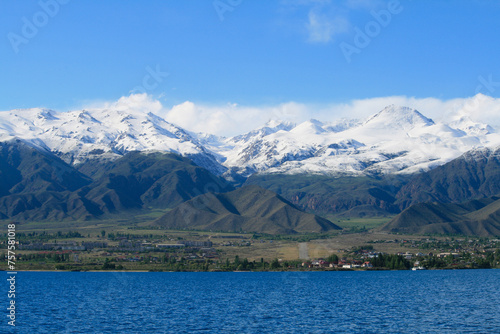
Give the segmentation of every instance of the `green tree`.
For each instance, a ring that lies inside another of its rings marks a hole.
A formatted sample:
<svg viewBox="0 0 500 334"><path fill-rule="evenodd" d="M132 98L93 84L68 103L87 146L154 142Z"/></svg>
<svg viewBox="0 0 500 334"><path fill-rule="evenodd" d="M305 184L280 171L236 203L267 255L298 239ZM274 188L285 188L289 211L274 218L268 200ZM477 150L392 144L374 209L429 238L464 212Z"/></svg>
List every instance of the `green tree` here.
<svg viewBox="0 0 500 334"><path fill-rule="evenodd" d="M249 262L247 258L245 258L242 263L241 265L243 270L246 270L250 268L248 268L249 266Z"/></svg>
<svg viewBox="0 0 500 334"><path fill-rule="evenodd" d="M331 254L327 259L328 262L333 263L338 263L338 256L335 254Z"/></svg>

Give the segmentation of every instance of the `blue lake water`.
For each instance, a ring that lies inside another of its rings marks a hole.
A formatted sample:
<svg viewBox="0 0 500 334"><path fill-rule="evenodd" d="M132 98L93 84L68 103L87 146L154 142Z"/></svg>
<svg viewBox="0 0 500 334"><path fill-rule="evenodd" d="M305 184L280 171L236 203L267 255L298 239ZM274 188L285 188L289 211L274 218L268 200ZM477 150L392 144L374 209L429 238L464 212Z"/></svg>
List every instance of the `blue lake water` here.
<svg viewBox="0 0 500 334"><path fill-rule="evenodd" d="M7 317L3 316L0 332L37 333L280 333L500 333L500 270L457 270L449 271L316 272L254 273L116 273L20 272L17 276L16 296L17 314L15 330L7 325ZM6 315L7 296L4 297L4 311ZM4 282L4 292L9 289Z"/></svg>

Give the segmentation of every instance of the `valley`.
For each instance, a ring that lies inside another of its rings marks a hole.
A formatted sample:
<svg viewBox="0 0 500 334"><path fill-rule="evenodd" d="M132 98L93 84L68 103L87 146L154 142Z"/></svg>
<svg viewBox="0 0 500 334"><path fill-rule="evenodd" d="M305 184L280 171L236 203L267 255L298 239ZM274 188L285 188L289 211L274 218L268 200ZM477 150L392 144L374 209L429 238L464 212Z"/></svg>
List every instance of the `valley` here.
<svg viewBox="0 0 500 334"><path fill-rule="evenodd" d="M111 270L142 271L217 271L236 270L245 259L248 266L238 270L354 270L358 263L376 263L376 257L397 256L408 265L416 263L426 264L427 269L500 267L500 240L492 238L406 235L386 233L375 230L351 233L347 230L340 232L292 235L272 235L253 233L234 233L153 229L146 223L141 223L132 228L118 221L89 223L57 230L57 225L49 223L30 223L17 225L16 265L19 270L76 270L80 271ZM363 269L392 269L382 265L376 268L368 267ZM363 225L369 225L369 221L362 221ZM346 263L356 266L347 268ZM335 258L335 265L329 266Z"/></svg>

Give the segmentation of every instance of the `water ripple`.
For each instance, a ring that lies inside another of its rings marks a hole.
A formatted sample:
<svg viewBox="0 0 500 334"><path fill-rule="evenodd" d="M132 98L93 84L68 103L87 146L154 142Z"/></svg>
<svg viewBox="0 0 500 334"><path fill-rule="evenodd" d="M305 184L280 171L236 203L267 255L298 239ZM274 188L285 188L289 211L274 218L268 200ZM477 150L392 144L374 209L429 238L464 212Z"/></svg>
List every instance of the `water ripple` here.
<svg viewBox="0 0 500 334"><path fill-rule="evenodd" d="M377 272L237 273L74 273L24 272L18 274L17 322L19 333L206 333L469 333L496 333L500 327L500 270L471 270L467 271L427 271L417 272L401 271ZM7 329L5 320L0 328Z"/></svg>

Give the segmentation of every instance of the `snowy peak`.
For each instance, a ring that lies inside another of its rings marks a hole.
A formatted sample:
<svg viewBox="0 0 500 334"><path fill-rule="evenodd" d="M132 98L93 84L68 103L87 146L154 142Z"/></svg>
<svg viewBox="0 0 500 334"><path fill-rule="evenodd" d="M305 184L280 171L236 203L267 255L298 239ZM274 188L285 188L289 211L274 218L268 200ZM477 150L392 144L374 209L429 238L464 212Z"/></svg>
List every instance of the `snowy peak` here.
<svg viewBox="0 0 500 334"><path fill-rule="evenodd" d="M386 129L388 128L408 131L416 127L421 127L430 126L435 124L433 120L426 117L416 110L408 107L403 107L394 105L390 105L368 119L364 122L363 127L368 128Z"/></svg>
<svg viewBox="0 0 500 334"><path fill-rule="evenodd" d="M296 126L296 124L292 122L286 121L273 120L269 120L262 128L267 128L278 131L282 130L286 131L290 131L292 129Z"/></svg>
<svg viewBox="0 0 500 334"><path fill-rule="evenodd" d="M358 119L351 119L343 118L336 121L327 123L325 125L323 128L327 131L332 132L342 132L355 127L359 126L361 123Z"/></svg>
<svg viewBox="0 0 500 334"><path fill-rule="evenodd" d="M495 131L490 125L482 123L478 123L473 121L467 116L460 116L455 118L455 120L449 125L468 134L473 135L487 135L492 133Z"/></svg>
<svg viewBox="0 0 500 334"><path fill-rule="evenodd" d="M289 131L295 127L295 123L285 121L269 120L265 125L255 130L248 132L248 133L230 138L227 140L228 144L235 145L239 145L260 139L275 133L279 131Z"/></svg>
<svg viewBox="0 0 500 334"><path fill-rule="evenodd" d="M427 170L445 163L476 147L483 147L500 141L500 134L489 134L493 130L489 127L463 121L459 123L468 129L464 130L442 122L437 123L411 108L391 105L378 112L363 122L345 119L335 122L325 123L312 119L290 128L277 131L268 125L243 135L228 139L223 149L213 148L224 158L224 165L232 170L247 176L253 173L317 173L335 175L365 175L399 173L413 173ZM267 124L273 126L277 124Z"/></svg>
<svg viewBox="0 0 500 334"><path fill-rule="evenodd" d="M79 110L58 113L50 110L38 109L14 110L10 112L0 112L0 140L4 141L17 138L51 151L67 162L73 164L78 164L90 159L113 159L132 151L151 152L155 151L175 153L189 157L199 165L217 174L223 173L225 169L208 150L193 137L183 129L167 122L155 114L133 110L119 110L115 108L103 108L99 109Z"/></svg>
<svg viewBox="0 0 500 334"><path fill-rule="evenodd" d="M299 135L309 135L320 134L326 131L327 130L323 129L324 125L323 123L317 120L313 119L310 120L302 123L297 126L290 131L292 133Z"/></svg>
<svg viewBox="0 0 500 334"><path fill-rule="evenodd" d="M83 123L89 122L96 123L101 123L91 115L88 111L84 110L83 110L77 114L77 116L78 122Z"/></svg>
<svg viewBox="0 0 500 334"><path fill-rule="evenodd" d="M131 151L152 152L170 152L185 156L216 174L248 176L254 173L316 173L334 175L364 175L396 173L413 173L429 169L443 164L474 148L495 147L500 145L500 134L489 125L474 122L463 114L448 117L449 123L433 121L414 109L390 105L364 121L344 119L332 122L323 122L313 119L297 124L281 121L271 120L261 127L242 135L226 138L208 134L194 134L166 121L148 109L142 110L115 105L111 107L61 112L38 108L0 111L0 142L16 138L54 153L68 163L77 164L93 159L115 159Z"/></svg>
<svg viewBox="0 0 500 334"><path fill-rule="evenodd" d="M57 119L57 117L53 116L57 113L55 111L47 109L42 109L37 113L36 117L38 120L42 120L51 121Z"/></svg>

